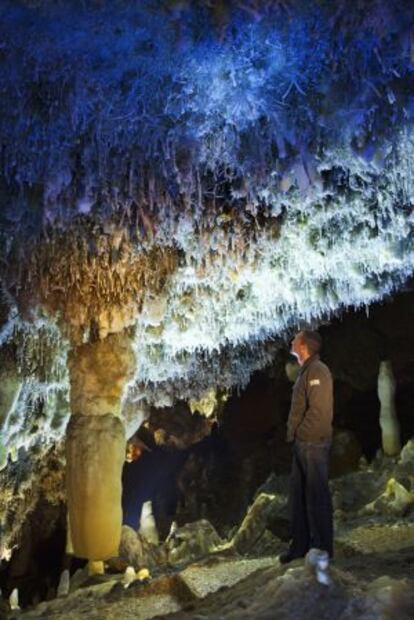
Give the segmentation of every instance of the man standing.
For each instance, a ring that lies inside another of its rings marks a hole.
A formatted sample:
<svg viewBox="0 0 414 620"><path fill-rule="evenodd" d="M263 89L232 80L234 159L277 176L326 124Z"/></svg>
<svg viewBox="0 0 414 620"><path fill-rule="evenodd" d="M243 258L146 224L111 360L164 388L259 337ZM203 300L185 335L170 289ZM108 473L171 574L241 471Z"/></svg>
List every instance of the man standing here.
<svg viewBox="0 0 414 620"><path fill-rule="evenodd" d="M289 549L278 557L283 564L297 558L304 557L310 548L325 550L332 558L333 552L333 528L332 505L328 482L329 455L332 435L333 399L333 384L331 374L327 366L320 361L319 356L322 340L318 332L307 330L303 330L294 337L291 347L292 354L296 356L301 368L293 388L292 399L287 425L287 442L293 442L293 458L289 498L292 540Z"/></svg>

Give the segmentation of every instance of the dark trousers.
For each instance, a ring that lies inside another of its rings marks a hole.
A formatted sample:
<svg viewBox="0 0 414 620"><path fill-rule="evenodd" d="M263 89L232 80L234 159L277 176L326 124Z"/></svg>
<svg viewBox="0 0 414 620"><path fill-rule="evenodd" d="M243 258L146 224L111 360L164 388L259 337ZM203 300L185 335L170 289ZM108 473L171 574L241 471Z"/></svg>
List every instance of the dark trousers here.
<svg viewBox="0 0 414 620"><path fill-rule="evenodd" d="M332 505L328 481L330 441L322 443L310 443L302 441L296 439L293 446L293 460L290 484L289 503L292 541L290 550L293 555L300 557L304 556L310 548L317 548L327 551L332 558L333 554L333 526Z"/></svg>

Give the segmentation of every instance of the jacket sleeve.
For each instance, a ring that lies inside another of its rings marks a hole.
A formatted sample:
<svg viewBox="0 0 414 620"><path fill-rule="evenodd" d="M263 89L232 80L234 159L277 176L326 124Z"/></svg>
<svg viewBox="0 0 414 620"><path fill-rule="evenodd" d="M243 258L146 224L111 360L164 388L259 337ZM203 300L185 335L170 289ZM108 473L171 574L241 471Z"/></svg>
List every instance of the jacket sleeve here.
<svg viewBox="0 0 414 620"><path fill-rule="evenodd" d="M288 417L287 426L287 433L286 438L287 442L292 442L294 439L296 430L302 421L306 411L306 381L300 374L293 387L291 405Z"/></svg>

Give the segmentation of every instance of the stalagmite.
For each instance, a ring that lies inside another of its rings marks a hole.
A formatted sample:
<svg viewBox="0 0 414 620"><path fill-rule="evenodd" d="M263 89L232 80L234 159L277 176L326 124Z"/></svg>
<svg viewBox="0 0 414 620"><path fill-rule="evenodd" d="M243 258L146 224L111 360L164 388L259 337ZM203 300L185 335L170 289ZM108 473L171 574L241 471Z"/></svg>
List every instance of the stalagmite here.
<svg viewBox="0 0 414 620"><path fill-rule="evenodd" d="M137 576L138 581L145 583L151 579L151 575L148 569L149 568L143 568L138 571Z"/></svg>
<svg viewBox="0 0 414 620"><path fill-rule="evenodd" d="M123 424L120 419L122 394L134 365L134 358L127 334L109 335L105 340L82 345L71 351L69 362L71 389L71 417L67 429L66 449L68 506L71 536L75 555L88 559L90 572L101 572L101 561L117 555L120 540L122 520L121 497L121 476L125 453L125 436Z"/></svg>
<svg viewBox="0 0 414 620"><path fill-rule="evenodd" d="M121 523L121 476L125 442L123 427L120 420L108 414L103 416L72 416L67 431L67 473L68 505L70 516L74 555L94 560L106 559L117 554L120 537Z"/></svg>
<svg viewBox="0 0 414 620"><path fill-rule="evenodd" d="M9 600L10 607L12 611L20 609L19 604L19 598L18 589L14 588L10 595Z"/></svg>
<svg viewBox="0 0 414 620"><path fill-rule="evenodd" d="M68 595L69 594L70 584L70 574L68 569L65 569L61 574L59 582L57 589L57 596L60 597L64 597Z"/></svg>
<svg viewBox="0 0 414 620"><path fill-rule="evenodd" d="M123 579L123 583L125 588L128 588L130 584L136 580L137 576L134 567L130 566L128 566L125 571Z"/></svg>
<svg viewBox="0 0 414 620"><path fill-rule="evenodd" d="M67 516L66 521L67 525L66 536L66 540L65 553L68 555L74 555L74 552L72 540L70 525L69 517L69 513L67 511Z"/></svg>
<svg viewBox="0 0 414 620"><path fill-rule="evenodd" d="M140 527L139 531L148 541L154 544L159 544L159 537L155 521L152 510L152 501L148 501L143 503L140 521Z"/></svg>
<svg viewBox="0 0 414 620"><path fill-rule="evenodd" d="M176 521L172 521L169 533L164 543L168 545L169 543L174 541L176 537L176 532L178 528L177 522Z"/></svg>
<svg viewBox="0 0 414 620"><path fill-rule="evenodd" d="M391 363L388 359L380 363L378 379L378 396L381 404L380 411L380 423L382 434L382 446L384 454L391 456L398 455L401 449L399 422L397 418L395 404L395 380L392 369Z"/></svg>
<svg viewBox="0 0 414 620"><path fill-rule="evenodd" d="M89 560L88 565L88 573L90 576L93 575L100 575L104 574L104 562L100 560L98 561Z"/></svg>

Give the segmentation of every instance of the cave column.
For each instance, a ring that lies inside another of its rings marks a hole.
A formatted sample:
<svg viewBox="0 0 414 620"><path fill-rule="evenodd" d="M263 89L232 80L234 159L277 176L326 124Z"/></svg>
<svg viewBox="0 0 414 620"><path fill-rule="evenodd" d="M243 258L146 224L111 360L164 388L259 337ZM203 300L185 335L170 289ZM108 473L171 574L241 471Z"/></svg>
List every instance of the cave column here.
<svg viewBox="0 0 414 620"><path fill-rule="evenodd" d="M71 539L74 555L88 559L90 572L102 572L103 561L118 554L122 526L121 483L122 469L125 458L125 433L121 417L121 400L126 383L130 379L135 363L129 337L124 333L108 335L105 339L73 348L69 356L71 416L66 432L66 452L67 466L66 477L68 509Z"/></svg>
<svg viewBox="0 0 414 620"><path fill-rule="evenodd" d="M390 360L385 360L380 363L378 378L378 395L380 402L380 419L379 419L382 435L382 446L384 454L391 456L398 455L401 449L400 436L400 428L396 413L395 400L395 380Z"/></svg>

